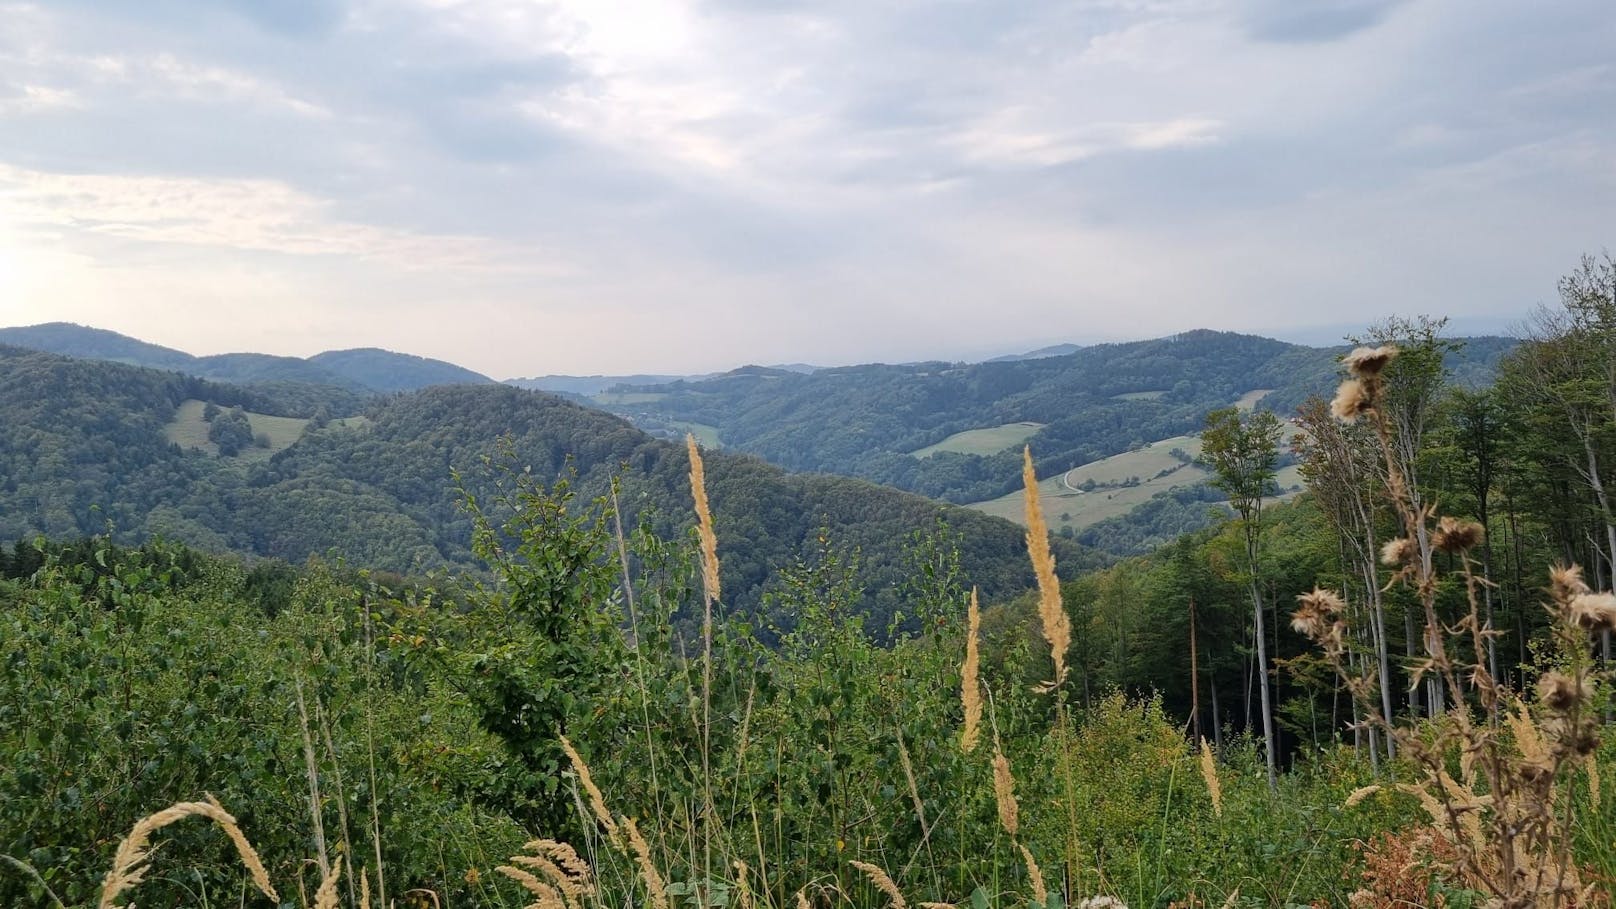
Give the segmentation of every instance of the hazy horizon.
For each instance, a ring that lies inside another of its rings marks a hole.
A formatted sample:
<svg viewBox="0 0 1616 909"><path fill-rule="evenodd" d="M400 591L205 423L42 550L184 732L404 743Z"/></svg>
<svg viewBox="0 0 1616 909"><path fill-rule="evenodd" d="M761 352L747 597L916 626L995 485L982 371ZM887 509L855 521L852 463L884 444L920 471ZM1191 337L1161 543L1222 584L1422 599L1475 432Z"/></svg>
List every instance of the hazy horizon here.
<svg viewBox="0 0 1616 909"><path fill-rule="evenodd" d="M244 350L300 356L371 345L453 362L497 378L551 374L701 373L748 363L850 363L983 358L1056 344L1138 339L1205 327L1323 343L1392 313L1431 313L1504 329L1554 297L1556 279L1611 244L1616 197L1616 10L1597 0L1542 7L1491 0L1107 0L869 4L832 0L401 0L202 0L0 2L0 324L77 321L201 355Z"/></svg>

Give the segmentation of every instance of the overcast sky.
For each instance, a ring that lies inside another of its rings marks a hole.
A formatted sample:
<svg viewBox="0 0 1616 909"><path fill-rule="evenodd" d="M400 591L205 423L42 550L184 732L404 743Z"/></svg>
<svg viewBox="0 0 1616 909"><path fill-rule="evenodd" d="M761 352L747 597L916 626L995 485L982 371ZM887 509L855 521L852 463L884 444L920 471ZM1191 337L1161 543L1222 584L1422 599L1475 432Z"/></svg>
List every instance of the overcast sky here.
<svg viewBox="0 0 1616 909"><path fill-rule="evenodd" d="M1201 326L1323 341L1390 312L1453 314L1463 326L1501 328L1545 300L1582 253L1616 247L1616 9L1609 0L1080 0L558 0L60 0L0 3L0 326L69 319L203 354L243 349L303 356L334 347L379 346L448 359L500 378L554 372L698 371L754 362L840 363L977 357L1060 342L1149 337Z"/></svg>

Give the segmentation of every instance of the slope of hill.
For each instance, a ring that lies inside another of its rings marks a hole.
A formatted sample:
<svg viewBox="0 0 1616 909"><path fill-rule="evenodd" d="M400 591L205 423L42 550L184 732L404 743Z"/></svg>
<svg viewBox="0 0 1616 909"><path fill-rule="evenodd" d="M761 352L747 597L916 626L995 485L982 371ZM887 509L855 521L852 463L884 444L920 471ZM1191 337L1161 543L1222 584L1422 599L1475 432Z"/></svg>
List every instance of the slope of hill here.
<svg viewBox="0 0 1616 909"><path fill-rule="evenodd" d="M1338 377L1337 357L1345 348L1311 348L1254 336L1202 330L1149 341L1084 347L1069 354L971 364L934 363L827 368L805 375L749 367L709 379L616 389L592 400L654 433L671 435L688 425L706 426L729 449L754 453L789 468L857 476L956 503L982 502L1012 493L1019 482L1019 443L1030 444L1046 476L1199 430L1208 410L1227 406L1255 390L1266 390L1256 405L1286 415L1310 394L1328 394ZM1449 358L1457 382L1487 375L1510 339L1478 339ZM1003 440L1001 451L983 448Z"/></svg>
<svg viewBox="0 0 1616 909"><path fill-rule="evenodd" d="M688 463L682 446L651 438L619 418L544 394L497 385L442 386L374 401L365 421L279 427L300 436L266 459L259 454L225 458L174 443L168 434L198 400L260 412L251 391L165 372L0 347L0 539L41 532L58 537L113 530L128 540L160 534L202 547L301 561L312 555L334 554L368 567L405 572L471 567L470 527L450 472L462 470L469 488L486 501L497 477L478 466L506 438L517 466L546 479L571 468L584 495L602 494L616 475L629 527L643 515L662 531L689 525ZM794 476L752 457L712 453L706 469L717 521L728 605L748 610L760 607L778 567L814 558L822 528L833 541L860 550L865 608L880 629L897 603L896 584L907 575L903 540L944 520L960 534L964 574L990 597L1012 593L1030 584L1020 529L1008 522L864 482L833 476ZM1062 563L1075 569L1098 561L1070 545L1061 551Z"/></svg>
<svg viewBox="0 0 1616 909"><path fill-rule="evenodd" d="M323 352L308 358L310 362L370 389L385 393L411 391L436 385L461 384L491 384L493 380L484 375L448 362L375 348L358 348Z"/></svg>
<svg viewBox="0 0 1616 909"><path fill-rule="evenodd" d="M442 361L370 348L326 352L307 359L247 352L196 357L188 353L144 342L115 332L67 323L49 323L41 325L0 329L0 344L88 359L106 360L159 369L176 370L205 379L236 384L298 383L307 386L322 386L357 395L414 390L436 384L492 382L488 377Z"/></svg>

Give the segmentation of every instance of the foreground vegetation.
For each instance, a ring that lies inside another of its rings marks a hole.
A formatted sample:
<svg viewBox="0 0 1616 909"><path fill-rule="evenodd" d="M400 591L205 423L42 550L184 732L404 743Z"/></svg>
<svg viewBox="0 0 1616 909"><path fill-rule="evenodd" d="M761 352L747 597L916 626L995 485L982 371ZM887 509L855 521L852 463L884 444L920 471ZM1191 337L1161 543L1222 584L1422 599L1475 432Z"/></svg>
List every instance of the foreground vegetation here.
<svg viewBox="0 0 1616 909"><path fill-rule="evenodd" d="M0 548L0 794L0 902L48 905L335 905L807 907L931 904L1009 906L1608 906L1616 872L1616 811L1599 784L1616 770L1608 663L1616 525L1606 499L1609 444L1616 440L1616 301L1589 291L1610 285L1612 265L1589 262L1562 286L1562 302L1482 393L1450 390L1438 321L1390 321L1347 356L1335 400L1307 403L1295 452L1309 491L1294 504L1272 504L1282 425L1270 412L1213 411L1201 436L1203 459L1237 516L1154 554L1060 583L1030 451L1022 454L1029 594L981 606L955 530L906 535L889 613L867 609L857 548L827 532L773 574L757 610L732 609L720 546L733 473L709 471L692 438L679 458L695 528L680 534L647 509L629 517L617 483L583 495L572 473L517 470L459 491L469 548L487 570L460 580L372 575L335 563L245 565L161 542L130 550L104 538Z"/></svg>

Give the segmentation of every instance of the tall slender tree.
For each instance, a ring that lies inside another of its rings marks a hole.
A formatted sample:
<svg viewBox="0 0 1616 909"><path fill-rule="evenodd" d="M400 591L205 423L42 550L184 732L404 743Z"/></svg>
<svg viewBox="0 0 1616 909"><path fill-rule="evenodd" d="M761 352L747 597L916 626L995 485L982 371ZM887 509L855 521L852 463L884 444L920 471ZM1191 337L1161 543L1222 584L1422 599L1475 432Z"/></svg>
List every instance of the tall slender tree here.
<svg viewBox="0 0 1616 909"><path fill-rule="evenodd" d="M1208 415L1202 437L1202 459L1214 470L1213 485L1225 492L1238 515L1244 538L1248 586L1253 608L1257 666L1268 778L1271 789L1277 785L1276 745L1262 594L1259 575L1259 550L1263 501L1274 489L1281 423L1271 411L1256 411L1246 414L1232 407L1213 411Z"/></svg>

